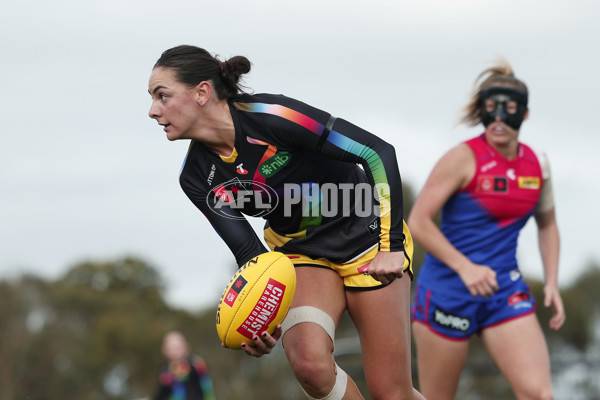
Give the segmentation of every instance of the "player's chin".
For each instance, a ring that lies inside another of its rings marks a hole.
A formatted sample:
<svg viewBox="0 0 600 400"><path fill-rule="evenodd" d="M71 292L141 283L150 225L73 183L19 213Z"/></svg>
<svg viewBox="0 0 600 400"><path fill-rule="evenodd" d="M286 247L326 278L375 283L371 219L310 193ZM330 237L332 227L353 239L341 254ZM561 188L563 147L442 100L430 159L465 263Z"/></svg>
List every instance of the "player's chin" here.
<svg viewBox="0 0 600 400"><path fill-rule="evenodd" d="M175 141L181 138L179 136L176 132L174 132L170 131L172 132L167 132L166 138L170 141Z"/></svg>
<svg viewBox="0 0 600 400"><path fill-rule="evenodd" d="M188 138L188 133L187 135L186 131L182 131L171 125L170 124L166 126L164 130L166 134L166 138L170 141L175 141L180 139L184 139Z"/></svg>

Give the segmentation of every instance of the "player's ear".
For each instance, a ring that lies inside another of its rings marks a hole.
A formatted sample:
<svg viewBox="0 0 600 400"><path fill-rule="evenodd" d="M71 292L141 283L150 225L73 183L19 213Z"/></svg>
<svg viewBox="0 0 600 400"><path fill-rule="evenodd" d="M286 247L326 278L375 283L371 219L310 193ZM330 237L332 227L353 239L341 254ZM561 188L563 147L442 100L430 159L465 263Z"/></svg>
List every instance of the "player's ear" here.
<svg viewBox="0 0 600 400"><path fill-rule="evenodd" d="M210 98L212 94L212 88L211 84L207 81L201 81L195 88L196 95L196 99L197 103L201 106L203 106L207 103Z"/></svg>
<svg viewBox="0 0 600 400"><path fill-rule="evenodd" d="M523 120L527 120L529 116L529 109L527 109L524 115Z"/></svg>

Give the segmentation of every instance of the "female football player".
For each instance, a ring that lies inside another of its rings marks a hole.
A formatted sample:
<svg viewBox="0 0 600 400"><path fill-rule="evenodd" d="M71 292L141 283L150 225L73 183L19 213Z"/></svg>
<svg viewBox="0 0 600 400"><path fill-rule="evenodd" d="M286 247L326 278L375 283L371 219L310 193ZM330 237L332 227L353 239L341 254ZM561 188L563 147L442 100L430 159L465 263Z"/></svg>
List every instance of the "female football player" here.
<svg viewBox="0 0 600 400"><path fill-rule="evenodd" d="M340 118L284 95L241 93L240 76L250 71L250 60L239 55L222 62L205 50L194 46L179 46L165 51L154 66L149 81L149 91L153 101L148 115L162 125L169 140L190 139L191 143L180 176L181 186L189 198L203 213L231 250L240 266L251 258L267 251L245 217L260 216L266 220L264 238L271 249L286 254L297 268L297 286L294 300L283 326L270 335L266 332L257 333L243 348L250 356L269 354L280 336L293 372L308 399L362 399L357 386L333 359L335 329L343 312L347 309L360 335L366 380L374 399L398 399L421 398L412 387L410 353L410 285L412 240L402 216L402 187L394 148L378 137Z"/></svg>
<svg viewBox="0 0 600 400"><path fill-rule="evenodd" d="M547 399L552 397L549 355L543 334L534 312L536 305L527 285L523 280L516 259L517 236L532 214L537 224L540 248L545 274L544 305L553 307L554 313L549 327L558 330L566 319L557 281L559 241L548 162L545 156L519 141L521 124L528 116L528 90L525 84L516 78L509 64L503 61L481 73L475 83L475 91L462 120L474 126L482 123L486 129L482 134L456 146L444 155L433 169L410 214L409 225L415 238L428 252L415 284L415 300L412 308L413 332L416 344L420 389L425 397L432 399L454 399L460 376L466 360L469 337L478 333L494 361L506 378L518 399ZM442 217L440 229L433 221L440 209Z"/></svg>

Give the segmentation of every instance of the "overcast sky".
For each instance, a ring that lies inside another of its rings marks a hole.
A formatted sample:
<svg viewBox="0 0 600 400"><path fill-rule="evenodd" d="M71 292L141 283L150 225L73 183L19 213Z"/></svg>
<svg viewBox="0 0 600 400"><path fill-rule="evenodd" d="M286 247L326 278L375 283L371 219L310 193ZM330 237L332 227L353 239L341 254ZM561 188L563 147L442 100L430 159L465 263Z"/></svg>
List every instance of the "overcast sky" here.
<svg viewBox="0 0 600 400"><path fill-rule="evenodd" d="M181 44L194 44L225 57L245 54L254 65L245 82L256 92L284 93L349 120L395 144L403 180L419 190L437 159L454 144L481 133L481 129L457 125L458 112L467 100L474 78L498 56L505 56L530 89L530 118L521 128L521 140L548 154L553 172L557 214L562 242L559 279L562 286L570 283L591 260L600 260L598 225L600 192L598 157L600 146L597 118L600 107L599 3L594 0L492 0L302 1L261 0L247 1L64 0L60 1L24 0L0 4L0 71L3 77L0 100L0 276L14 276L27 271L55 279L80 260L111 260L126 255L137 255L157 267L168 283L168 297L176 306L214 307L233 272L234 259L202 215L185 196L178 185L178 176L188 142L168 142L161 128L146 116L151 102L146 87L151 68L163 50ZM522 233L518 255L524 274L540 279L542 269L532 220Z"/></svg>

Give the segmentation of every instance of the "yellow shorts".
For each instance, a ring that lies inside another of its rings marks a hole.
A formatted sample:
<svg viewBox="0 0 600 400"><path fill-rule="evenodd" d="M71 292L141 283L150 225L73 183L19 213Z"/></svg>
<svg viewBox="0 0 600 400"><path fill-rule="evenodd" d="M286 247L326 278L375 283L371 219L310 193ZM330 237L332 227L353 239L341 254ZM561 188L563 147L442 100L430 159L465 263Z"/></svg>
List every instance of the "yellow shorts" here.
<svg viewBox="0 0 600 400"><path fill-rule="evenodd" d="M369 275L367 269L370 263L378 252L378 246L377 245L351 260L345 263L337 264L323 258L316 259L302 254L286 254L297 268L304 266L326 268L334 270L343 278L344 286L348 289L375 289L386 286ZM411 280L413 276L412 265L413 247L413 241L409 232L406 236L404 244L405 248L405 260L403 270L409 273ZM289 240L289 238L276 233L271 229L266 229L265 240L267 244L272 250L276 247Z"/></svg>

